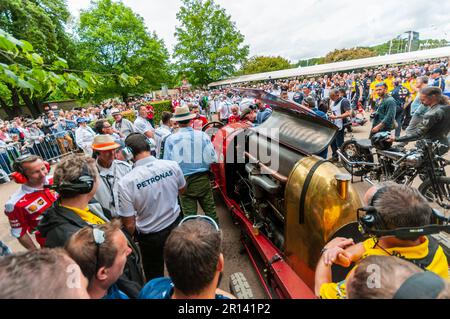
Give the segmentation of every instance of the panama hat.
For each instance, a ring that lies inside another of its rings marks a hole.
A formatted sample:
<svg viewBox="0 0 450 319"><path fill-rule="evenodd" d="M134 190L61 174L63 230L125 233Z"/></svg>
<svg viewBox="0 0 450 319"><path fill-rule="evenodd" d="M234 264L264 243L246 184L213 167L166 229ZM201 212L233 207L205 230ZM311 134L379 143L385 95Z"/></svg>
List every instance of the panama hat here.
<svg viewBox="0 0 450 319"><path fill-rule="evenodd" d="M113 108L111 111L111 115L121 114L121 111L117 108Z"/></svg>
<svg viewBox="0 0 450 319"><path fill-rule="evenodd" d="M113 137L110 135L96 135L94 139L92 144L92 148L93 150L102 151L114 150L119 148L122 146L121 145L115 142Z"/></svg>
<svg viewBox="0 0 450 319"><path fill-rule="evenodd" d="M188 106L180 106L175 109L175 114L174 112L173 120L178 122L181 121L185 121L193 119L198 115L191 113Z"/></svg>

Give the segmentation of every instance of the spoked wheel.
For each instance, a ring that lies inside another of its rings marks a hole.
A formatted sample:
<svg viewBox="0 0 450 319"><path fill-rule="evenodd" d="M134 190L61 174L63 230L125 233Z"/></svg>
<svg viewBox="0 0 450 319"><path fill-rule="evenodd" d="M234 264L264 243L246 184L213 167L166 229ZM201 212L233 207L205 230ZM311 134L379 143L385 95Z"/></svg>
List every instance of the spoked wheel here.
<svg viewBox="0 0 450 319"><path fill-rule="evenodd" d="M419 186L419 190L422 195L429 201L432 207L438 210L446 217L450 217L450 177L441 176L436 178L436 185L433 185L432 181L429 179L424 182Z"/></svg>
<svg viewBox="0 0 450 319"><path fill-rule="evenodd" d="M349 140L344 143L341 147L341 153L351 162L373 162L373 157L369 150L363 149L359 146L355 140ZM367 167L363 166L355 166L352 168L349 164L344 161L342 161L343 166L347 171L355 176L364 176L371 170Z"/></svg>
<svg viewBox="0 0 450 319"><path fill-rule="evenodd" d="M209 137L210 136L212 142L214 140L215 134L225 125L221 122L215 121L205 124L202 128L202 131L206 133Z"/></svg>

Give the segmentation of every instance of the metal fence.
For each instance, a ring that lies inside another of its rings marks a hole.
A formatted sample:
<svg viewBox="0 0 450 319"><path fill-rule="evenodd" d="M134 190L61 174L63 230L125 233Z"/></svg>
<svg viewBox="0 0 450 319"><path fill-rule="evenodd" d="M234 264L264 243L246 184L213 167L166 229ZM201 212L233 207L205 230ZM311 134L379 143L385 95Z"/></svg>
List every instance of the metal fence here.
<svg viewBox="0 0 450 319"><path fill-rule="evenodd" d="M42 141L38 140L28 143L23 144L18 142L14 143L10 143L5 146L0 146L0 167L4 172L0 172L0 176L9 175L13 172L13 164L16 158L24 154L28 153L42 157L45 161L49 161L57 160L62 157L72 153L78 150L78 147L75 142L75 134L71 131L67 131L65 136L60 133L43 136Z"/></svg>

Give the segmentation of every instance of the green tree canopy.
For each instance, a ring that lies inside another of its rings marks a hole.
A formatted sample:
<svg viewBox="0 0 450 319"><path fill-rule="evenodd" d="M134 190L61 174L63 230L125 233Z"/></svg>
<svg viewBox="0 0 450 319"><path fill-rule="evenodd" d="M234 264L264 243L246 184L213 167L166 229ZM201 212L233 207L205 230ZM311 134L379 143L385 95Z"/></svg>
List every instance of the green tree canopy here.
<svg viewBox="0 0 450 319"><path fill-rule="evenodd" d="M324 63L331 63L335 62L351 60L363 58L372 57L376 55L376 53L372 50L368 48L353 48L351 49L347 49L335 50L327 54L324 59Z"/></svg>
<svg viewBox="0 0 450 319"><path fill-rule="evenodd" d="M211 82L231 75L235 73L237 65L245 61L249 53L249 49L247 45L243 45L244 37L237 29L235 23L231 21L231 17L226 14L225 10L215 3L214 0L182 0L182 6L177 14L177 18L181 25L177 27L175 34L177 41L174 52L174 57L179 74L185 74L192 85L205 85Z"/></svg>
<svg viewBox="0 0 450 319"><path fill-rule="evenodd" d="M80 12L80 22L77 32L79 39L78 49L79 65L84 69L100 73L110 73L121 74L122 76L105 81L103 85L97 87L95 92L94 99L98 100L108 97L120 95L126 100L129 93L142 93L155 88L160 88L162 83L168 83L168 64L169 54L163 42L154 34L149 33L145 26L143 18L136 14L121 2L114 2L110 0L92 1L90 9ZM127 74L141 78L140 83L135 87L136 83L124 84L128 79Z"/></svg>
<svg viewBox="0 0 450 319"><path fill-rule="evenodd" d="M72 66L75 55L75 48L72 37L66 32L67 25L70 15L65 0L2 0L0 3L0 28L14 38L27 40L33 49L34 56L38 55L42 60L42 64L51 65L64 62L65 67ZM36 114L40 112L40 103L45 100L53 93L52 89L58 89L58 86L50 85L49 83L48 89L30 91L13 85L12 82L4 81L0 82L1 104L3 107L7 106L6 110L10 116L16 115L19 111L19 105L24 103L30 110L32 114ZM2 55L0 53L0 63L7 64L23 63L27 67L34 67L30 64L37 61L31 62L26 56L18 57L11 63L11 57L5 49ZM22 49L29 49L28 44L27 47Z"/></svg>
<svg viewBox="0 0 450 319"><path fill-rule="evenodd" d="M290 61L280 56L275 57L269 56L255 56L244 62L241 68L238 72L239 75L253 74L258 73L274 71L292 68Z"/></svg>

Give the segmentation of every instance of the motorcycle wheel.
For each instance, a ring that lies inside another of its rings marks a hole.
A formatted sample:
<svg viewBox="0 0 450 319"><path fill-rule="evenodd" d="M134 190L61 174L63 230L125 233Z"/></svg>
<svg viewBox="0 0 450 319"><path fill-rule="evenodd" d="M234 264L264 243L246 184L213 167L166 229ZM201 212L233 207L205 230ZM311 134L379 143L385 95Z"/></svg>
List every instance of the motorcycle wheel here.
<svg viewBox="0 0 450 319"><path fill-rule="evenodd" d="M359 146L355 140L350 140L345 142L341 147L341 153L351 162L361 161L368 162L373 162L373 157L369 150L363 149ZM353 167L353 172L351 166L344 161L342 161L343 166L348 172L354 176L358 176L358 177L366 175L370 170L370 168L363 166Z"/></svg>
<svg viewBox="0 0 450 319"><path fill-rule="evenodd" d="M446 217L450 217L450 177L441 176L436 178L437 182L437 186L440 190L443 196L443 200L441 201L436 193L432 183L430 179L428 179L421 184L418 189L421 194L429 201L432 207L441 211Z"/></svg>

